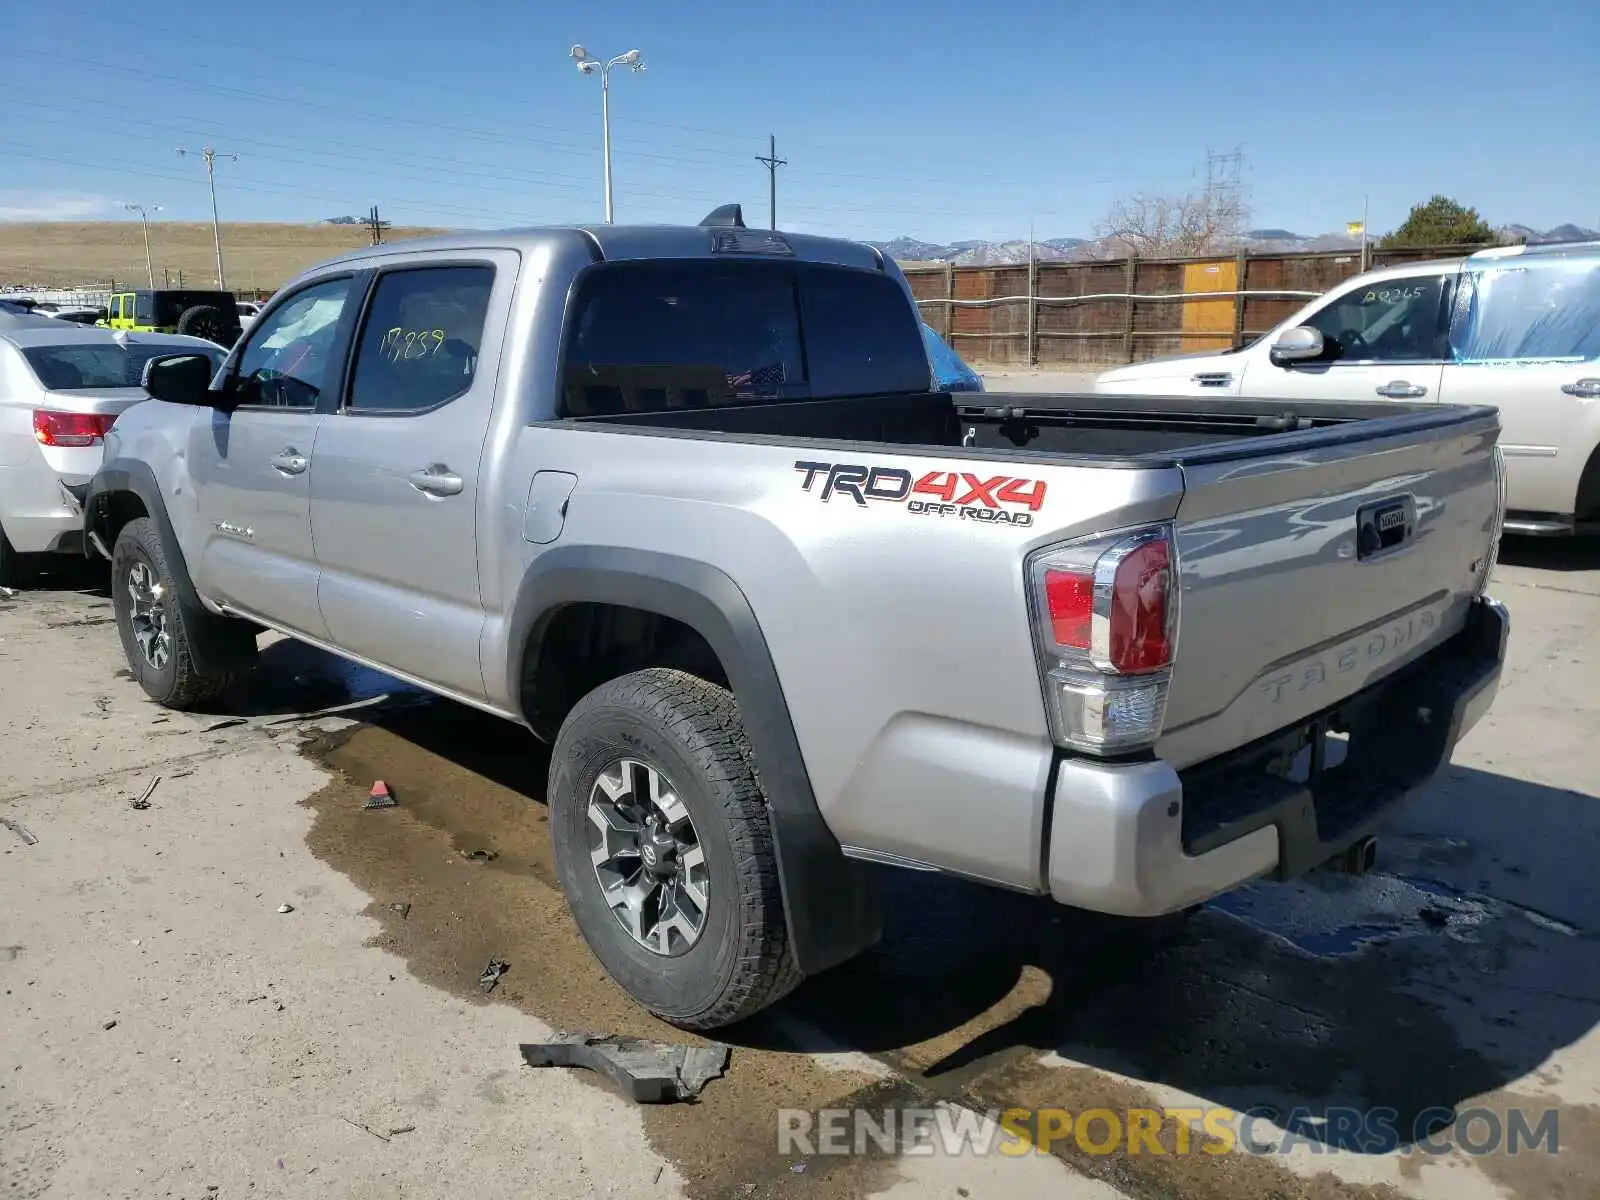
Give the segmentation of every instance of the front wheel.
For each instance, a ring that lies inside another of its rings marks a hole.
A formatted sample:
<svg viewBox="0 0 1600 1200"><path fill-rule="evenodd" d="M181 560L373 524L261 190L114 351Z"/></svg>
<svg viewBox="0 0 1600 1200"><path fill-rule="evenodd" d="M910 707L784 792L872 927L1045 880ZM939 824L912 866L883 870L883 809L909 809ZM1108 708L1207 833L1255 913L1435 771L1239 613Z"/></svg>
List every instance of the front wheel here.
<svg viewBox="0 0 1600 1200"><path fill-rule="evenodd" d="M227 620L181 602L159 535L150 517L141 517L127 523L118 534L112 553L112 596L118 629L131 674L151 698L165 707L181 710L197 707L215 699L235 682L236 672L203 672L197 664L193 641L197 626Z"/></svg>
<svg viewBox="0 0 1600 1200"><path fill-rule="evenodd" d="M581 700L564 721L553 750L548 791L554 857L570 911L588 945L615 980L648 1010L683 1029L708 1030L734 1023L776 1002L800 982L785 923L771 827L735 699L727 690L683 671L652 667L605 683Z"/></svg>

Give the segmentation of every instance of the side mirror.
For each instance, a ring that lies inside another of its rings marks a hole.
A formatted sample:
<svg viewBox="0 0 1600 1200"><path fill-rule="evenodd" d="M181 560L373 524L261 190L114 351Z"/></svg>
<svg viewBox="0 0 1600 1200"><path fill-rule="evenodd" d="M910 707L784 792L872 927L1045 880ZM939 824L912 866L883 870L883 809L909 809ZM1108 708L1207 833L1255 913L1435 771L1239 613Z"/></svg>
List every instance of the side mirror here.
<svg viewBox="0 0 1600 1200"><path fill-rule="evenodd" d="M210 383L215 371L214 363L208 356L200 354L175 354L152 358L144 365L140 385L152 398L172 403L193 406L223 408L222 394L210 392Z"/></svg>
<svg viewBox="0 0 1600 1200"><path fill-rule="evenodd" d="M1321 357L1325 350L1325 341L1321 331L1309 326L1298 326L1285 331L1271 347L1270 356L1275 363L1281 363L1311 360Z"/></svg>

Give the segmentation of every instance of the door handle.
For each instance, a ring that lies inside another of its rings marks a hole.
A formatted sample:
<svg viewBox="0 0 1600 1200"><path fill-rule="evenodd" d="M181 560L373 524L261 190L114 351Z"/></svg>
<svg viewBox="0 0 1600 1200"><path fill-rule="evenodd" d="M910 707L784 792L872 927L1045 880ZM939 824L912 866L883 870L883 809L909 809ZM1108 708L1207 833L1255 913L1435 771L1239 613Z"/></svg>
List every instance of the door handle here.
<svg viewBox="0 0 1600 1200"><path fill-rule="evenodd" d="M1191 375L1191 381L1202 387L1226 387L1232 385L1232 374L1228 372L1204 372Z"/></svg>
<svg viewBox="0 0 1600 1200"><path fill-rule="evenodd" d="M435 463L424 469L411 472L407 478L412 487L424 493L439 496L449 496L459 494L464 489L464 482L461 476L453 472L444 464Z"/></svg>
<svg viewBox="0 0 1600 1200"><path fill-rule="evenodd" d="M303 455L294 447L290 446L283 449L270 459L271 466L280 473L288 475L295 475L303 473L308 469L309 459Z"/></svg>
<svg viewBox="0 0 1600 1200"><path fill-rule="evenodd" d="M1428 389L1424 386L1411 384L1406 381L1400 380L1391 382L1375 389L1377 394L1388 398L1416 398L1426 395Z"/></svg>
<svg viewBox="0 0 1600 1200"><path fill-rule="evenodd" d="M1563 393L1581 398L1590 399L1600 398L1600 378L1586 378L1564 385L1561 389Z"/></svg>

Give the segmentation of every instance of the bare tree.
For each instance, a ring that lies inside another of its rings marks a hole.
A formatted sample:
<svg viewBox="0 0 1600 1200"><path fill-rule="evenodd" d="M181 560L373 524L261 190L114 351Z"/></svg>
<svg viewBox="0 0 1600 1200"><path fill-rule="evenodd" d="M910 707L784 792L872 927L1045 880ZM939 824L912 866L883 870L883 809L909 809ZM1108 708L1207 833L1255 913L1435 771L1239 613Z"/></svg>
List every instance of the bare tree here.
<svg viewBox="0 0 1600 1200"><path fill-rule="evenodd" d="M1140 193L1116 201L1094 227L1102 257L1195 257L1231 250L1237 243L1249 216L1244 200L1236 193L1222 192L1170 196Z"/></svg>

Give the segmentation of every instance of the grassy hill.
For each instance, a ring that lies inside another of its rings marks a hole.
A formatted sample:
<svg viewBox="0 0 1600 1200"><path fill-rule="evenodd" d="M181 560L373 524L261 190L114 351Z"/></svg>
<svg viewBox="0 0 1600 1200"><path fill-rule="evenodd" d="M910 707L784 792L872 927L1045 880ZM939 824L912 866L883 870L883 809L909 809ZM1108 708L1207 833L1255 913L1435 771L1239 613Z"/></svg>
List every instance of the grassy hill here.
<svg viewBox="0 0 1600 1200"><path fill-rule="evenodd" d="M147 287L145 249L138 220L106 222L0 223L0 283L45 287L105 284L111 280L130 287ZM365 226L321 224L223 223L222 238L225 271L230 288L271 290L310 264L370 242ZM157 286L161 286L164 267L175 286L180 269L188 286L214 287L215 265L211 224L152 221L149 230ZM385 232L387 242L446 231L429 228L395 228Z"/></svg>

